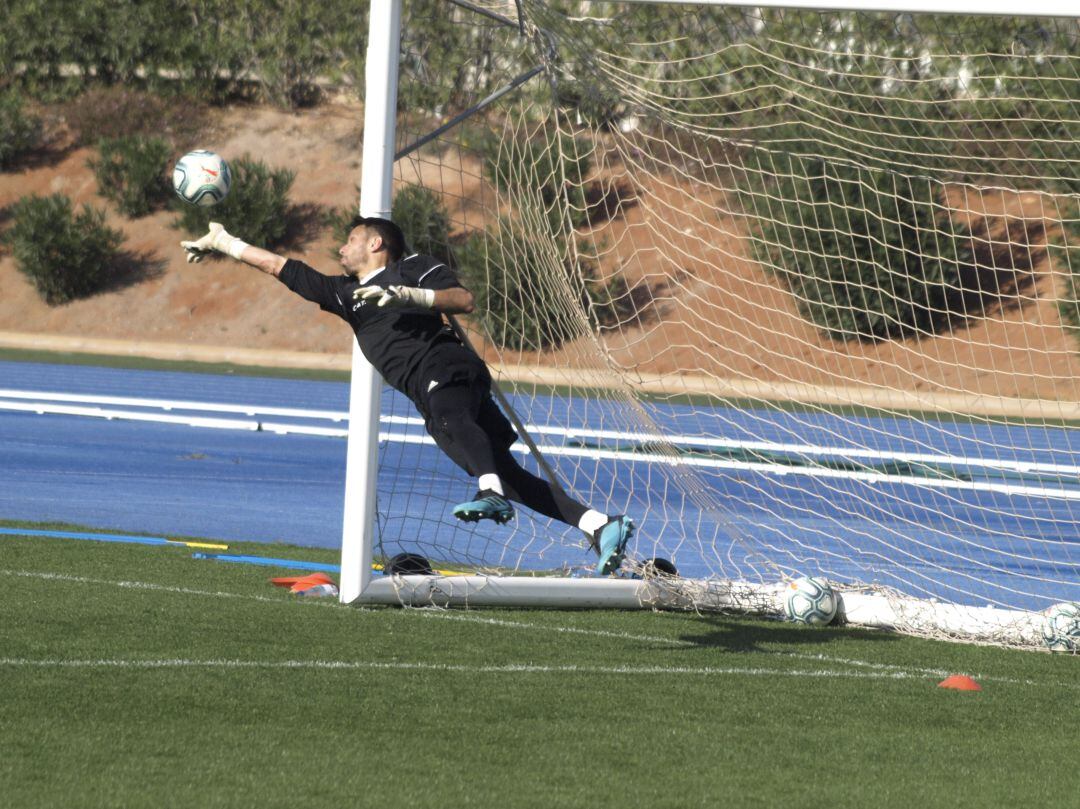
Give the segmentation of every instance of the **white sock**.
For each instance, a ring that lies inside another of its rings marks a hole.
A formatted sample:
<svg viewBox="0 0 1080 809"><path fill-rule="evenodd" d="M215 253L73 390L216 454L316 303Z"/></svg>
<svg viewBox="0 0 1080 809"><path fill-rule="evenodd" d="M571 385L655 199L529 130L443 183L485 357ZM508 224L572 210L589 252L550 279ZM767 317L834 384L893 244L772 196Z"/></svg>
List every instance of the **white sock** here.
<svg viewBox="0 0 1080 809"><path fill-rule="evenodd" d="M609 522L609 518L606 514L590 509L583 514L579 521L578 528L590 536L599 528Z"/></svg>
<svg viewBox="0 0 1080 809"><path fill-rule="evenodd" d="M500 478L495 474L485 474L480 476L478 485L480 490L491 490L503 497L504 491L502 487Z"/></svg>

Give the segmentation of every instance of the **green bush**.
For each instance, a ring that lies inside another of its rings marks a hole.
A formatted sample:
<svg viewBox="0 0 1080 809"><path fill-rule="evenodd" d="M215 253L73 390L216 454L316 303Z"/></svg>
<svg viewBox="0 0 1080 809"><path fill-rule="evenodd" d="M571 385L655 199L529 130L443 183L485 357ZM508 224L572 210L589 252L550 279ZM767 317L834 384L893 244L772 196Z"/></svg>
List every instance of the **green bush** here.
<svg viewBox="0 0 1080 809"><path fill-rule="evenodd" d="M408 186L397 193L393 201L391 219L403 230L409 250L413 252L435 256L444 262L449 260L449 240L450 224L449 215L439 196L429 189L419 186Z"/></svg>
<svg viewBox="0 0 1080 809"><path fill-rule="evenodd" d="M478 317L490 340L499 347L514 350L536 351L555 348L592 330L615 329L639 323L651 315L653 293L646 283L631 287L620 275L606 283L596 280L596 267L585 260L567 260L567 245L560 238L527 233L511 220L502 218L494 230L485 230L472 234L451 252L461 282L474 294Z"/></svg>
<svg viewBox="0 0 1080 809"><path fill-rule="evenodd" d="M116 203L120 211L130 217L144 216L167 200L171 191L166 171L171 148L165 140L155 137L132 136L112 139L104 139L98 143L99 159L88 159L88 166L94 171L100 195Z"/></svg>
<svg viewBox="0 0 1080 809"><path fill-rule="evenodd" d="M929 180L859 167L846 162L788 157L789 165L776 171L772 186L763 189L758 174L749 174L757 187L743 186L748 211L769 194L768 215L756 220L760 235L754 242L755 258L786 282L804 316L833 339L867 341L908 338L943 333L980 315L1032 282L1031 252L1023 247L1029 237L1019 232L1009 234L1002 249L984 228L977 234L948 215L942 186Z"/></svg>
<svg viewBox="0 0 1080 809"><path fill-rule="evenodd" d="M42 139L42 126L39 118L25 114L22 101L16 93L9 91L0 94L0 169L5 169L14 165L21 155L40 147Z"/></svg>
<svg viewBox="0 0 1080 809"><path fill-rule="evenodd" d="M272 248L282 243L288 233L290 205L288 197L296 172L286 169L271 169L266 164L246 154L228 162L232 173L231 191L225 200L212 207L199 207L177 200L174 204L180 214L179 227L193 236L204 235L211 221L219 222L231 233L249 243L266 248Z"/></svg>
<svg viewBox="0 0 1080 809"><path fill-rule="evenodd" d="M80 213L74 214L70 199L61 193L47 197L33 196L21 198L11 209L12 225L4 237L10 246L18 269L29 278L47 304L56 305L93 294L108 284L111 268L115 266L124 237L122 233L106 226L104 213L84 205Z"/></svg>
<svg viewBox="0 0 1080 809"><path fill-rule="evenodd" d="M521 137L508 137L499 142L493 139L486 152L493 155L493 160L485 162L485 171L488 179L503 198L520 199L525 195L535 198L544 208L553 230L562 230L563 210L568 212L571 225L576 228L588 223L587 186L584 179L591 170L593 145L585 138L575 138L565 134L548 132L537 138Z"/></svg>
<svg viewBox="0 0 1080 809"><path fill-rule="evenodd" d="M490 340L497 346L514 350L535 351L557 347L578 334L582 325L574 320L572 304L568 306L565 285L571 278L571 268L565 266L556 245L543 243L540 239L524 233L509 220L502 219L494 232L486 230L473 234L453 251L461 282L475 295L477 315ZM576 300L580 292L573 292L570 301ZM559 269L552 273L552 264Z"/></svg>

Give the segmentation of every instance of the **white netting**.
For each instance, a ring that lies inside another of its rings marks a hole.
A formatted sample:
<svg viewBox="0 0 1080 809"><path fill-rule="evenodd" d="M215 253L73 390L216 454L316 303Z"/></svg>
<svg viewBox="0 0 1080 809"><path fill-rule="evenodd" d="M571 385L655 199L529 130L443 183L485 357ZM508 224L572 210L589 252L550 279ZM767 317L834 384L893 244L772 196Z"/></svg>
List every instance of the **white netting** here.
<svg viewBox="0 0 1080 809"><path fill-rule="evenodd" d="M418 250L447 256L480 301L470 335L568 490L601 510L632 514L639 526L634 557L670 559L708 597L710 588L737 593L741 585L805 573L889 594L898 623L915 632L1031 642L1031 632L985 631L1002 623L991 614L970 634L950 619L936 626L924 614L925 602L1031 611L1080 598L1080 440L1080 344L1076 278L1080 237L1080 24L1065 20L604 4L522 3L484 4L514 25L457 6L405 4L398 145L405 146L537 64L547 71L398 163L395 215ZM522 513L514 527L463 528L448 517L450 510L474 485L427 443L407 404L396 399L380 461L381 552L417 551L452 569L571 573L586 569L591 557L579 531Z"/></svg>

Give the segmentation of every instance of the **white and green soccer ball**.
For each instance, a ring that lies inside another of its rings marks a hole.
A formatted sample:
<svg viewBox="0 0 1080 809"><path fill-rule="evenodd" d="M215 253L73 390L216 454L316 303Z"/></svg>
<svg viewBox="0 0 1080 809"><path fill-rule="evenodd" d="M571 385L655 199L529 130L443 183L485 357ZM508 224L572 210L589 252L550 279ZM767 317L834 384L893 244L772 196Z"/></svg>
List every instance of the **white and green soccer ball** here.
<svg viewBox="0 0 1080 809"><path fill-rule="evenodd" d="M199 206L212 206L220 202L228 195L231 185L231 173L227 162L216 153L204 150L195 150L184 155L177 162L173 170L172 181L175 193L186 202Z"/></svg>
<svg viewBox="0 0 1080 809"><path fill-rule="evenodd" d="M1044 611L1043 618L1042 634L1045 643L1050 650L1057 652L1080 652L1080 603L1074 602L1066 602L1053 605Z"/></svg>
<svg viewBox="0 0 1080 809"><path fill-rule="evenodd" d="M824 625L830 623L836 615L838 604L838 597L833 589L825 580L814 577L802 577L786 584L783 597L784 610L788 619L800 623L815 625Z"/></svg>

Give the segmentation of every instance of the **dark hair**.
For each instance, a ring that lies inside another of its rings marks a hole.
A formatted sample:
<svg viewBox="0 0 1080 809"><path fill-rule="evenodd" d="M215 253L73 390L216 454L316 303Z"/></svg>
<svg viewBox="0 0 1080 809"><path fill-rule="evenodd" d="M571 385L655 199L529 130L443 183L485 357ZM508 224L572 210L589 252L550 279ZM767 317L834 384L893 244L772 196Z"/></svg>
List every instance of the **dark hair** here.
<svg viewBox="0 0 1080 809"><path fill-rule="evenodd" d="M358 227L365 227L375 231L381 238L387 250L391 261L397 261L404 255L406 247L405 239L402 231L396 224L387 219L376 217L366 217L357 215L350 221L349 232Z"/></svg>

